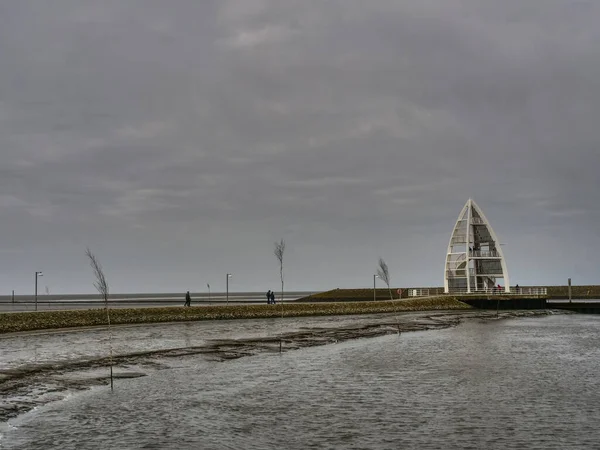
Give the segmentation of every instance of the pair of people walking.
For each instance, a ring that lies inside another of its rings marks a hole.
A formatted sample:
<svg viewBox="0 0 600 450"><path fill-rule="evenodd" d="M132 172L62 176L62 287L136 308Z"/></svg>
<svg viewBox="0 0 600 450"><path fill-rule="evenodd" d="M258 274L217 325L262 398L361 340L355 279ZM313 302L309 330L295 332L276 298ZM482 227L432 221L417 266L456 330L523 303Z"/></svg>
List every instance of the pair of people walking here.
<svg viewBox="0 0 600 450"><path fill-rule="evenodd" d="M276 304L275 295L274 291L269 290L266 294L267 300L267 304ZM185 298L184 307L190 307L191 305L191 296L189 291L186 292Z"/></svg>

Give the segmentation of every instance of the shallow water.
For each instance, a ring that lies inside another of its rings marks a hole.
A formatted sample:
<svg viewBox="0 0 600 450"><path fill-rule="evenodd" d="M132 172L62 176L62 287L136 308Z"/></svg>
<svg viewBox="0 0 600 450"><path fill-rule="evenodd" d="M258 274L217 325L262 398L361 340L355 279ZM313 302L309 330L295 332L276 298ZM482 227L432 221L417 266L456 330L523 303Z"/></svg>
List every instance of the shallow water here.
<svg viewBox="0 0 600 450"><path fill-rule="evenodd" d="M549 449L597 448L600 436L597 425L600 414L600 397L597 378L600 371L600 316L560 315L546 317L488 321L468 321L455 328L376 337L301 349L281 354L267 353L225 361L210 360L204 355L189 355L164 361L160 370L147 371L148 377L116 381L114 394L105 385L75 394L10 420L2 429L1 449L122 449L329 448L336 449L359 448L394 449L398 448Z"/></svg>
<svg viewBox="0 0 600 450"><path fill-rule="evenodd" d="M0 335L0 423L51 401L55 401L75 390L81 390L107 383L109 354L114 355L115 377L140 376L169 366L168 361L184 356L201 356L213 360L226 360L266 352L270 353L342 341L359 337L371 337L398 332L398 327L406 331L448 327L455 325L462 318L491 314L474 311L456 312L426 312L404 313L397 317L393 314L273 319L207 321L183 323L152 324L114 327L109 331L104 327L21 333Z"/></svg>
<svg viewBox="0 0 600 450"><path fill-rule="evenodd" d="M111 344L115 355L199 346L216 339L234 339L272 336L304 329L327 328L336 328L385 321L394 321L395 316L388 314L375 314L352 316L330 316L276 319L206 321L148 324L128 326L113 326ZM6 370L80 360L88 360L106 356L109 343L109 334L105 327L91 327L87 329L80 328L0 335L0 373ZM426 313L402 313L403 321L410 321L413 317L418 320L425 316L435 316L448 314L433 311Z"/></svg>

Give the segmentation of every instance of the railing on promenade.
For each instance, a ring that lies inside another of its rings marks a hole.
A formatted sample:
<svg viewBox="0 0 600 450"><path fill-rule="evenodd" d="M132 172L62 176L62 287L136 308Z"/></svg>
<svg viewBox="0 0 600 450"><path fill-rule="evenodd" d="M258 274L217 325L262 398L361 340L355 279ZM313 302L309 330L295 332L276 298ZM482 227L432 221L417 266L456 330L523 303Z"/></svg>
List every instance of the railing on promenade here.
<svg viewBox="0 0 600 450"><path fill-rule="evenodd" d="M427 296L442 295L444 294L443 289L444 288L410 288L412 289L408 289L408 297L420 297Z"/></svg>
<svg viewBox="0 0 600 450"><path fill-rule="evenodd" d="M449 294L454 295L479 295L483 294L488 295L506 295L539 296L547 296L547 287L529 287L511 286L508 292L506 292L505 287L501 286L500 288L496 287L487 289L471 289L469 293L466 288L450 288Z"/></svg>
<svg viewBox="0 0 600 450"><path fill-rule="evenodd" d="M547 287L525 287L511 286L508 293L506 292L504 287L498 287L486 289L471 289L469 293L466 288L450 288L448 295L486 295L537 296L547 296ZM437 288L408 288L408 297L418 297L438 295L444 295L443 289Z"/></svg>
<svg viewBox="0 0 600 450"><path fill-rule="evenodd" d="M408 296L411 297L429 296L429 289L409 289L408 292Z"/></svg>

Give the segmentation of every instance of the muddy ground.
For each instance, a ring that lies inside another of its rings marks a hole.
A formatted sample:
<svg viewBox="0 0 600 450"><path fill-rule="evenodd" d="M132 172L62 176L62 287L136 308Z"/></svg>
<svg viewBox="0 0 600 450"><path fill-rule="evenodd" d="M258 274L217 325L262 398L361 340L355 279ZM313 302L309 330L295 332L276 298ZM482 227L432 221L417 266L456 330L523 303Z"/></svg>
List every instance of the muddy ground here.
<svg viewBox="0 0 600 450"><path fill-rule="evenodd" d="M262 336L241 337L233 339L208 339L200 345L155 350L128 352L112 355L114 379L141 377L152 371L170 368L169 361L175 358L197 356L216 361L223 361L265 353L285 352L306 347L336 343L352 339L376 337L391 334L400 334L414 331L437 330L455 326L464 320L481 320L485 321L563 313L555 311L538 310L534 311L502 311L497 317L495 312L471 311L428 312L396 315L390 314L376 315L353 324L346 321L338 325L314 326L307 321L307 325L288 332L272 334L266 329ZM98 386L110 384L109 371L111 357L50 361L34 365L22 364L17 367L0 368L0 422L4 422L38 406L64 398L69 393ZM43 333L38 333L39 339L44 339ZM118 338L118 326L114 331Z"/></svg>

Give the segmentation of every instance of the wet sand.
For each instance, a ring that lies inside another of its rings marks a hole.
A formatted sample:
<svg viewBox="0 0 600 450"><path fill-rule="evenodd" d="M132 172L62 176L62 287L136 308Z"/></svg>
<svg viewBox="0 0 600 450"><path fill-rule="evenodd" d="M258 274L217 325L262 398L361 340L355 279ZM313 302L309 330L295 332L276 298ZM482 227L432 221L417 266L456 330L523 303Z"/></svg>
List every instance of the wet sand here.
<svg viewBox="0 0 600 450"><path fill-rule="evenodd" d="M266 320L224 321L203 324L203 328L194 328L192 338L187 338L183 346L170 345L173 334L184 330L188 324L122 326L113 328L113 341L120 344L113 354L114 375L115 379L140 377L151 371L171 368L175 359L185 357L203 357L217 362L265 353L279 353L312 346L325 345L352 339L374 337L396 333L402 339L402 333L440 329L456 326L463 320L493 320L553 314L562 314L562 312L541 310L531 311L501 311L497 319L495 312L472 310L467 311L429 311L397 314L376 314L364 316L354 316L287 319L283 321ZM73 341L71 345L81 347L68 354L58 354L59 350L47 350L40 358L31 354L52 332L20 333L12 339L29 339L27 347L14 358L4 357L0 360L0 422L4 422L38 406L61 399L72 392L109 384L108 368L110 359L105 352L99 352L98 345L105 346L107 341L98 342L98 333L104 331L83 329L68 331ZM130 333L150 333L150 337L137 346L128 343ZM0 340L0 345L9 344L9 339Z"/></svg>

